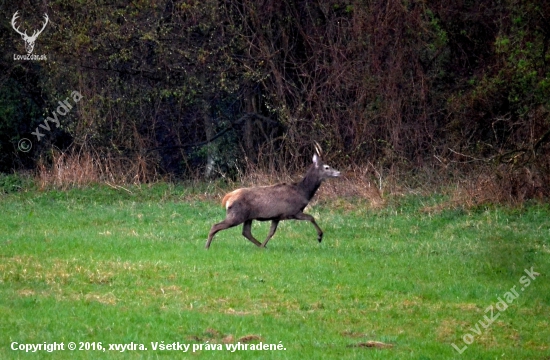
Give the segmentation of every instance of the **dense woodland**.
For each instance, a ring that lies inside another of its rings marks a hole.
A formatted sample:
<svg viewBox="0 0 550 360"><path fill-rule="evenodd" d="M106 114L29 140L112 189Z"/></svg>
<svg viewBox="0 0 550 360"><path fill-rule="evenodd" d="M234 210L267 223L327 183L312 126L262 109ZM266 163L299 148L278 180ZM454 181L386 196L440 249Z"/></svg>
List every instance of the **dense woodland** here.
<svg viewBox="0 0 550 360"><path fill-rule="evenodd" d="M0 172L46 169L87 161L113 180L146 182L167 176L173 178L233 177L250 169L295 173L310 161L315 140L320 144L331 164L342 169L363 168L362 176L380 177L384 174L396 174L404 179L425 174L429 179L452 179L482 173L506 189L507 195L525 198L549 196L550 176L550 3L546 0L424 0L309 1L305 0L95 1L54 0L12 2L2 1L0 97ZM17 61L13 55L26 54L24 41L11 25L12 16L18 11L17 26L29 34L42 27L46 13L50 21L37 39L33 54L47 56L47 61ZM67 98L72 108L59 117L59 127L48 119ZM33 148L27 153L17 149L21 138L31 139ZM50 126L40 141L32 134L42 123ZM83 97L76 103L72 97L75 90Z"/></svg>

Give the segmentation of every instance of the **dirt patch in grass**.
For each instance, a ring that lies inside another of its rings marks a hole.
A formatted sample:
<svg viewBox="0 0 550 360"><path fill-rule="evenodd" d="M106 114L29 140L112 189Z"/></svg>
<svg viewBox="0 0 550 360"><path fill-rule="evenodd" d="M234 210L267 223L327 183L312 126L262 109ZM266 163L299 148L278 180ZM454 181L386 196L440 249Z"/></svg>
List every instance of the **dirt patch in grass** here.
<svg viewBox="0 0 550 360"><path fill-rule="evenodd" d="M383 343L384 342L369 340L371 341L361 342L356 344L348 345L348 347L369 348L385 349L394 347L393 346L393 344Z"/></svg>

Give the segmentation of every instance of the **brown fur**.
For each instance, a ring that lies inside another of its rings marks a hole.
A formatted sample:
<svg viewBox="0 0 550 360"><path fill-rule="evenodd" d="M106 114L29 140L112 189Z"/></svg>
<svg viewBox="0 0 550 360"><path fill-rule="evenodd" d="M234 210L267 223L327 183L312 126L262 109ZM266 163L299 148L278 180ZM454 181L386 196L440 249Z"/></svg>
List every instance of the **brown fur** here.
<svg viewBox="0 0 550 360"><path fill-rule="evenodd" d="M220 231L243 223L243 236L258 246L264 247L276 231L279 221L289 219L306 220L311 222L317 230L319 243L321 242L323 233L312 216L303 213L303 211L325 178L340 176L339 172L322 163L318 157L314 155L313 164L308 170L302 181L294 184L280 184L271 186L237 189L225 195L221 203L226 209L226 219L212 226L206 245L207 250L215 234ZM268 236L262 244L251 235L251 225L253 220L266 221L271 219L272 223Z"/></svg>
<svg viewBox="0 0 550 360"><path fill-rule="evenodd" d="M226 204L233 195L232 194L234 193L228 193L223 197L222 202L222 207L226 208Z"/></svg>
<svg viewBox="0 0 550 360"><path fill-rule="evenodd" d="M243 189L238 189L226 194L222 200L222 206L226 208L230 206L234 201L236 199L240 196L239 195Z"/></svg>

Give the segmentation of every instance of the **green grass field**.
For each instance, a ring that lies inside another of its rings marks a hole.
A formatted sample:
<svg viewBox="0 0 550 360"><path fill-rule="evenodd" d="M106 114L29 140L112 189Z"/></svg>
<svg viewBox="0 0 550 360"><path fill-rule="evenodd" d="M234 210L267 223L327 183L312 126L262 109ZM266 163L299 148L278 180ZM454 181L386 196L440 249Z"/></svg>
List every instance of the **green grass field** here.
<svg viewBox="0 0 550 360"><path fill-rule="evenodd" d="M546 359L550 358L550 205L533 203L520 208L482 207L471 210L453 209L436 212L422 211L446 200L441 196L391 197L386 208L375 210L358 200L338 200L337 206L321 201L305 211L315 216L325 235L323 243L317 243L315 229L308 222L284 221L267 249L258 249L241 235L241 226L217 234L208 252L203 247L211 225L224 219L224 208L210 200L202 200L199 189L159 184L152 187L130 188L131 193L104 187L65 191L32 191L0 195L0 359L69 358L155 358L159 357L313 359ZM27 353L11 347L63 342L64 351ZM153 350L154 343L164 344L189 344L187 355L180 350ZM253 232L261 241L267 232L270 223L254 223ZM143 344L144 350L114 350L114 344ZM262 343L283 347L287 350L249 350ZM247 344L247 350L226 350L238 343ZM524 270L532 269L541 275L528 277ZM73 352L67 348L71 341L78 346Z"/></svg>

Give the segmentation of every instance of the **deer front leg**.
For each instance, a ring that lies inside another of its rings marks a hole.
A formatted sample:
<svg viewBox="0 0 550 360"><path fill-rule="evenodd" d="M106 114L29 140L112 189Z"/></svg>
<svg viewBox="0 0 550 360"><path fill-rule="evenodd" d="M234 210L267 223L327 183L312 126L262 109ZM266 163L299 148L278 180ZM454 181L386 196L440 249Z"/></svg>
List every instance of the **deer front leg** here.
<svg viewBox="0 0 550 360"><path fill-rule="evenodd" d="M272 220L270 230L265 241L260 246L265 248L268 242L274 234L276 231L279 221L280 220Z"/></svg>
<svg viewBox="0 0 550 360"><path fill-rule="evenodd" d="M298 220L303 220L310 221L316 229L318 234L318 238L317 238L320 244L321 243L323 235L323 231L321 229L317 224L313 216L303 213L298 213L294 218Z"/></svg>
<svg viewBox="0 0 550 360"><path fill-rule="evenodd" d="M227 222L227 220L225 220L221 222L213 225L209 233L207 241L205 247L207 250L210 246L214 236L216 233L222 230L238 225L238 224Z"/></svg>
<svg viewBox="0 0 550 360"><path fill-rule="evenodd" d="M252 220L248 220L244 222L242 235L257 246L261 248L262 244L254 238L251 232L251 230Z"/></svg>

